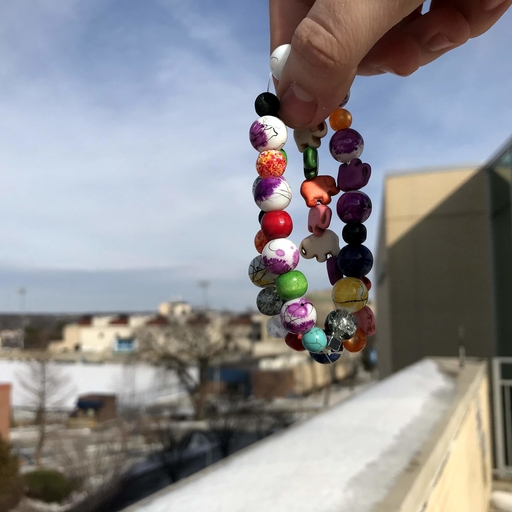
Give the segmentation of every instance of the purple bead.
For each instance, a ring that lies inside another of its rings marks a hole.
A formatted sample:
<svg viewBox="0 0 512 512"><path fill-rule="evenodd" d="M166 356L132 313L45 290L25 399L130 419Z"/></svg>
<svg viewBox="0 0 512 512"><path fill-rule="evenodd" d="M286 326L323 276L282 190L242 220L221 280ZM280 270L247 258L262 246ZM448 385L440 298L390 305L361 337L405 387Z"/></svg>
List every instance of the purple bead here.
<svg viewBox="0 0 512 512"><path fill-rule="evenodd" d="M337 187L344 192L360 189L367 185L371 175L371 167L368 163L363 163L359 158L355 158L348 163L341 164L339 168L337 180Z"/></svg>
<svg viewBox="0 0 512 512"><path fill-rule="evenodd" d="M370 199L364 192L358 191L350 191L343 194L337 201L337 214L342 222L349 223L364 223L369 217L372 210L372 204Z"/></svg>
<svg viewBox="0 0 512 512"><path fill-rule="evenodd" d="M368 274L373 266L373 256L370 250L365 245L347 245L341 249L337 257L337 263L340 269L346 276L351 277L359 278Z"/></svg>
<svg viewBox="0 0 512 512"><path fill-rule="evenodd" d="M339 106L340 108L345 106L348 102L350 98L350 89L342 101Z"/></svg>
<svg viewBox="0 0 512 512"><path fill-rule="evenodd" d="M364 147L364 142L362 136L357 131L350 128L348 128L335 132L330 141L329 147L332 157L336 160L343 163L349 162L353 159L358 157L362 154Z"/></svg>
<svg viewBox="0 0 512 512"><path fill-rule="evenodd" d="M327 259L326 264L328 276L331 285L333 285L339 280L343 278L343 274L340 270L338 266L337 259L336 257L332 257Z"/></svg>

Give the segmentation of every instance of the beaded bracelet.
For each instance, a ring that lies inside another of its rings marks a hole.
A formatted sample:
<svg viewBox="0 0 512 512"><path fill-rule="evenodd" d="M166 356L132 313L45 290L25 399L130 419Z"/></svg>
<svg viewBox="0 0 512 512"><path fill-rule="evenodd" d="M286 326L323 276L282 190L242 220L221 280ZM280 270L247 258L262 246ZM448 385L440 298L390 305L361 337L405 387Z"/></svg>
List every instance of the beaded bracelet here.
<svg viewBox="0 0 512 512"><path fill-rule="evenodd" d="M360 189L367 185L371 175L371 166L358 159L364 148L364 141L360 134L351 128L352 116L344 107L350 98L349 93L329 118L329 124L335 132L330 141L330 153L340 164L336 181L332 176L318 174L318 149L328 130L325 122L310 130L294 130L294 139L303 158L305 180L301 186L300 192L309 208L308 229L312 234L304 239L298 248L288 237L294 228L292 218L285 210L291 202L292 190L283 175L287 166L287 155L283 148L288 138L287 126L279 119L280 100L267 90L256 98L255 109L259 118L250 126L250 142L259 153L256 162L257 177L253 185L253 197L261 211L259 217L261 228L255 236L254 244L260 255L253 259L249 267L249 277L254 284L262 288L256 301L259 312L270 317L267 323L267 331L271 337L284 337L288 347L298 351L308 350L312 358L321 364L332 363L339 359L345 350L355 353L364 349L367 337L375 334L375 316L367 304L371 282L366 276L372 268L373 257L369 249L363 245L367 232L364 223L372 213L371 199ZM325 263L329 280L333 286L331 296L336 309L327 314L324 329L315 327L317 316L314 306L305 296L309 284L304 274L296 269L301 257ZM290 50L290 45L282 45L272 53L270 63L272 74L278 81ZM344 225L341 238L348 244L340 250L338 236L329 228L332 216L331 199L341 191L345 192L337 200L336 213Z"/></svg>

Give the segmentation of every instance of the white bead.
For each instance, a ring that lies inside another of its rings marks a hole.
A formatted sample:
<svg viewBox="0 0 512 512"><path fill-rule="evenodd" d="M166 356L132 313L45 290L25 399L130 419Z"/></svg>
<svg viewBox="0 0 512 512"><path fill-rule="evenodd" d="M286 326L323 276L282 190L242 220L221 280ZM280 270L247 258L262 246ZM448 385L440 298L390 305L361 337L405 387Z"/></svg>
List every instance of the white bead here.
<svg viewBox="0 0 512 512"><path fill-rule="evenodd" d="M259 118L250 126L250 141L254 148L261 153L262 152L268 150L279 150L283 148L286 143L288 138L287 126L277 117L268 115Z"/></svg>
<svg viewBox="0 0 512 512"><path fill-rule="evenodd" d="M290 53L291 48L291 44L283 44L275 49L272 53L270 59L270 67L272 74L277 80L281 80L282 71Z"/></svg>
<svg viewBox="0 0 512 512"><path fill-rule="evenodd" d="M297 266L299 262L299 251L296 245L290 240L286 238L278 238L268 242L263 249L261 254L263 263L265 266L271 273L280 275L294 270Z"/></svg>
<svg viewBox="0 0 512 512"><path fill-rule="evenodd" d="M283 177L272 177L268 178L264 178L257 184L253 194L257 206L262 210L266 212L286 209L290 203L292 198L292 192L291 188L287 182Z"/></svg>

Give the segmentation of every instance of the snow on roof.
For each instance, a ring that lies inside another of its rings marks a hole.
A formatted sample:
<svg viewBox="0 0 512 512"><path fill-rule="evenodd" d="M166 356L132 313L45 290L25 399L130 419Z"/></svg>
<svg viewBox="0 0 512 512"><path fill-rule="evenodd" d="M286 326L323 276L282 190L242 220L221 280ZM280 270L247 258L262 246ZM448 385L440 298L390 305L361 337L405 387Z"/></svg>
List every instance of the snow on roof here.
<svg viewBox="0 0 512 512"><path fill-rule="evenodd" d="M211 468L163 491L131 507L129 511L146 512L187 512L200 510L204 512L286 512L368 512L383 499L399 475L428 438L431 431L450 406L455 392L455 383L452 377L442 373L435 361L426 359L394 375L341 404L305 422L273 436Z"/></svg>

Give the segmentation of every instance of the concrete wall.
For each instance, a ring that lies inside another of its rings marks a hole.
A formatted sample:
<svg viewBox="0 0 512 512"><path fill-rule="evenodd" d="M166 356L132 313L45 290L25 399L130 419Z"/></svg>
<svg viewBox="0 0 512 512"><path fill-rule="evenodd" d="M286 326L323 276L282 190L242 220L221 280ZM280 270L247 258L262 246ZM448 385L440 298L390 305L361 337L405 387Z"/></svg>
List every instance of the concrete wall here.
<svg viewBox="0 0 512 512"><path fill-rule="evenodd" d="M489 512L492 478L489 397L487 373L485 363L471 363L462 371L458 369L456 361L450 360L439 360L445 371L455 374L457 379L457 393L452 407L434 431L429 440L412 461L383 501L375 508L375 512Z"/></svg>
<svg viewBox="0 0 512 512"><path fill-rule="evenodd" d="M493 353L493 322L491 246L489 232L488 190L485 172L472 169L460 169L448 171L419 173L387 177L385 187L384 221L381 231L386 247L379 249L377 261L377 305L379 313L378 323L386 328L377 331L379 357L384 363L382 377L407 366L427 356L457 356L459 344L463 344L469 356L489 358Z"/></svg>

